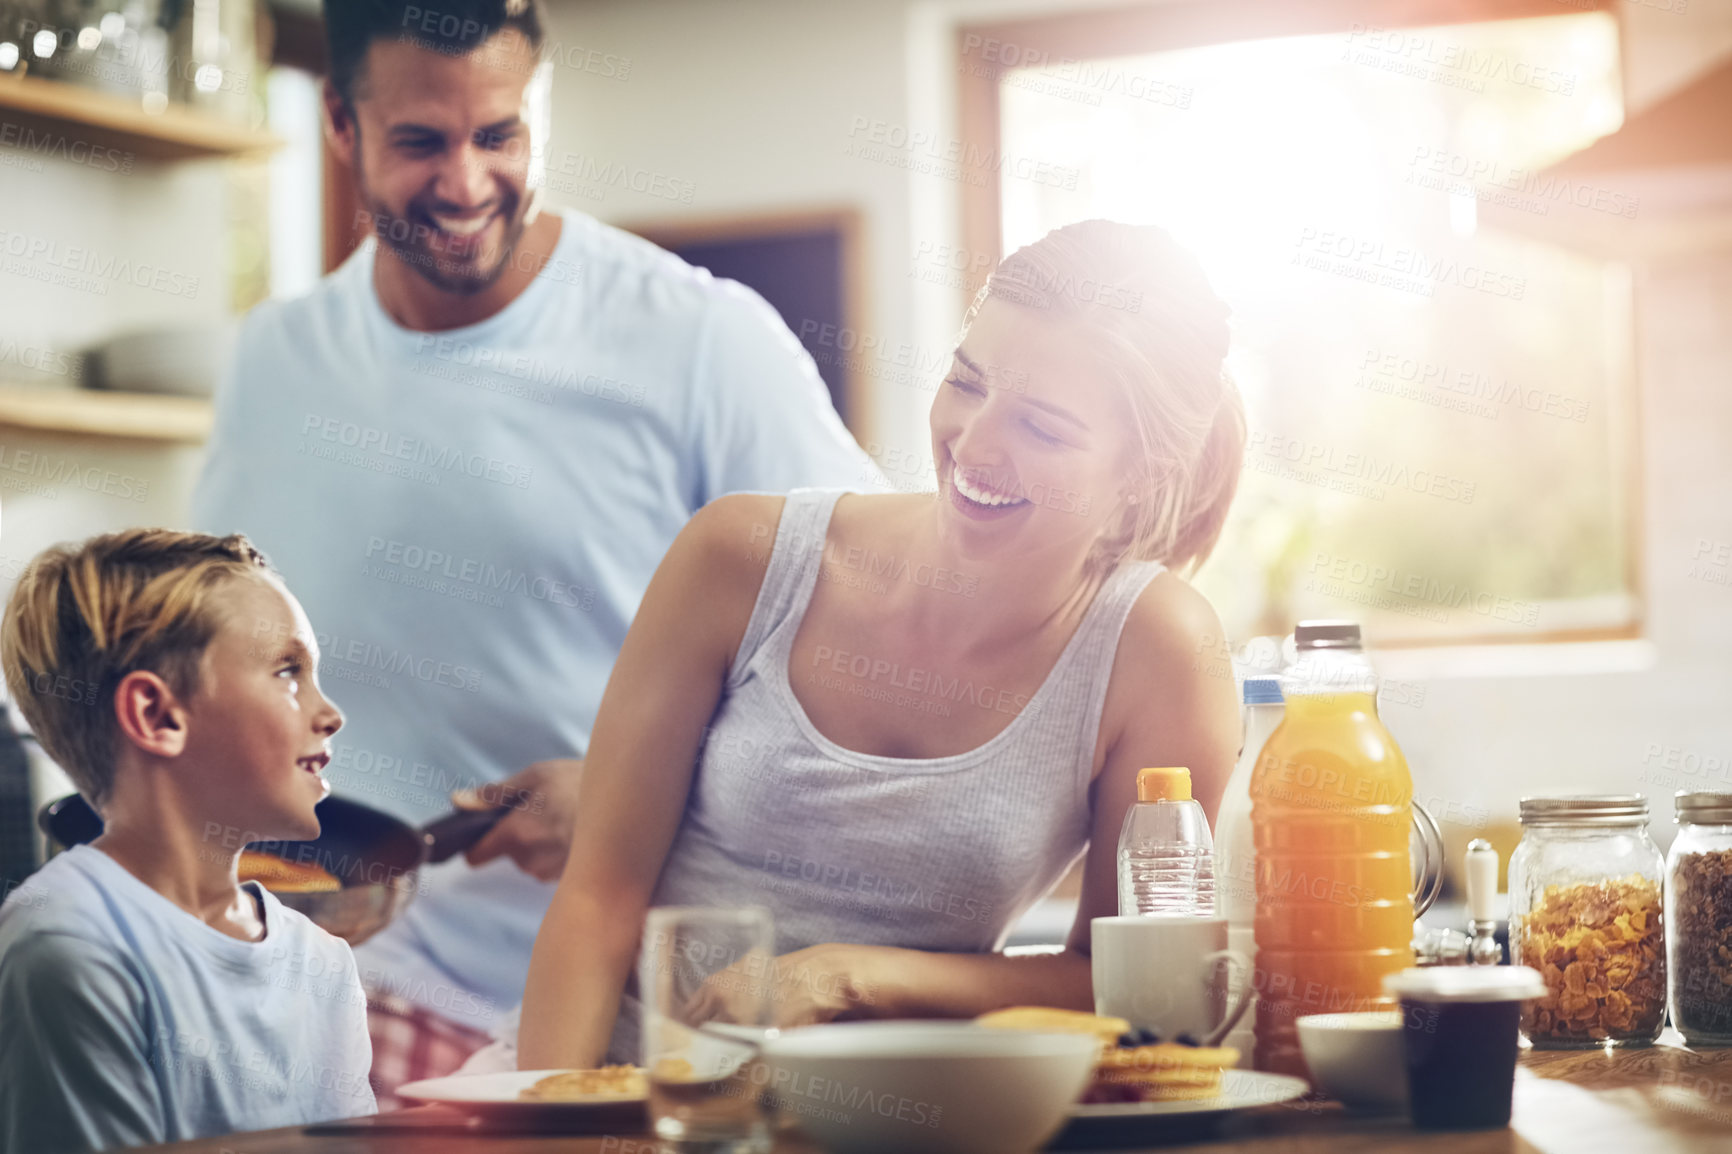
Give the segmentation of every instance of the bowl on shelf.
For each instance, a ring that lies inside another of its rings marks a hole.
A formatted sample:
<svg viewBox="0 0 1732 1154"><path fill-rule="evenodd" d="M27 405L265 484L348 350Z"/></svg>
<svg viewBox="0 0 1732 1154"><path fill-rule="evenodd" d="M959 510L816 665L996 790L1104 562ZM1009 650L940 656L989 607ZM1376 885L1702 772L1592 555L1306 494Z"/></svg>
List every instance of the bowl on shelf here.
<svg viewBox="0 0 1732 1154"><path fill-rule="evenodd" d="M212 396L232 357L236 332L234 324L226 323L144 330L118 335L90 348L85 383L87 387L117 391L204 397Z"/></svg>

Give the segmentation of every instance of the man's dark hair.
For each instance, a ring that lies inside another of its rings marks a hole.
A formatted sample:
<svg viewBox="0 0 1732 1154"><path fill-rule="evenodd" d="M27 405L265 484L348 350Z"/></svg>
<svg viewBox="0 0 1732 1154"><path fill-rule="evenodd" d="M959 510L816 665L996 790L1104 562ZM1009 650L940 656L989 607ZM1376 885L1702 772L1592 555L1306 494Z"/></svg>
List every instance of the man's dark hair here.
<svg viewBox="0 0 1732 1154"><path fill-rule="evenodd" d="M330 81L346 104L352 105L370 45L377 40L401 40L426 49L452 55L468 55L505 28L512 28L524 35L532 49L539 50L543 41L543 23L539 0L419 0L413 4L403 0L323 0Z"/></svg>

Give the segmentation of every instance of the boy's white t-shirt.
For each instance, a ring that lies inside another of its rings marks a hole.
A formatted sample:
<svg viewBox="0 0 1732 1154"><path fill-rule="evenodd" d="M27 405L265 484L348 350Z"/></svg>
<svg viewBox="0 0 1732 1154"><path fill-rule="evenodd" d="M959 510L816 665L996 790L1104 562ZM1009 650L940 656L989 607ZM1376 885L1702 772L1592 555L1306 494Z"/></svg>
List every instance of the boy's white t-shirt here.
<svg viewBox="0 0 1732 1154"><path fill-rule="evenodd" d="M269 556L307 611L321 647L320 684L346 715L327 774L336 792L420 824L450 810L449 791L502 779L541 759L583 756L602 691L645 588L679 529L708 500L735 491L783 492L804 486L880 489L883 477L840 422L809 356L770 306L744 286L715 278L641 239L574 212L566 212L550 264L502 311L479 324L435 334L403 329L383 309L373 285L374 239L304 298L260 305L246 318L193 511L198 529L247 533ZM532 943L553 891L504 860L473 870L460 859L423 871L421 892L396 923L356 949L365 983L484 1033L521 997ZM773 525L741 549L767 549Z"/></svg>
<svg viewBox="0 0 1732 1154"><path fill-rule="evenodd" d="M57 856L13 892L0 908L0 1150L50 1154L184 1140L351 1117L375 1112L368 1076L371 1058L364 996L350 948L252 882L247 887L262 898L266 937L254 943L226 936L149 887L100 850L82 845Z"/></svg>

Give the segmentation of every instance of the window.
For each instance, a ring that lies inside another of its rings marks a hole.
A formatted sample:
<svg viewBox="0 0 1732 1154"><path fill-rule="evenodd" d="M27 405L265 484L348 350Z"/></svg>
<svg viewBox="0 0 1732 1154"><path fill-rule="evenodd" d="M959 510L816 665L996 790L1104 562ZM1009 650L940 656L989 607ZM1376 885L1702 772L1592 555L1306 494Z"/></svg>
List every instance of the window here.
<svg viewBox="0 0 1732 1154"><path fill-rule="evenodd" d="M1630 635L1640 619L1635 573L1630 281L1626 269L1486 223L1552 212L1560 196L1630 216L1639 206L1616 189L1586 189L1546 175L1544 168L1621 124L1617 22L1602 12L1446 26L1338 32L1191 46L1130 56L1037 57L1033 67L998 67L995 83L1001 156L1040 158L1048 179L998 179L996 208L1006 253L1067 222L1094 217L1163 225L1198 256L1234 312L1233 374L1245 396L1250 434L1239 498L1220 547L1199 578L1233 637L1286 632L1301 617L1352 616L1382 645Z"/></svg>
<svg viewBox="0 0 1732 1154"><path fill-rule="evenodd" d="M321 275L322 141L320 77L294 67L273 67L266 78L270 128L286 145L270 159L270 295L279 298L295 297L311 290Z"/></svg>

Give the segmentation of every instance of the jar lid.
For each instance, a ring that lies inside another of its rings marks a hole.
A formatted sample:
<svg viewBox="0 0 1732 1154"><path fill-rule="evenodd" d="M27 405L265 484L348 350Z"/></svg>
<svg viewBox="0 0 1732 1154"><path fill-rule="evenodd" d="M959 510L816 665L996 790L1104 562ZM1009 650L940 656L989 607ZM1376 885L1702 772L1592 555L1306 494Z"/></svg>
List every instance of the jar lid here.
<svg viewBox="0 0 1732 1154"><path fill-rule="evenodd" d="M1732 793L1707 791L1678 791L1674 797L1675 822L1682 824L1732 824Z"/></svg>
<svg viewBox="0 0 1732 1154"><path fill-rule="evenodd" d="M1647 798L1639 794L1619 794L1615 795L1565 795L1524 797L1520 799L1519 820L1525 826L1560 825L1578 825L1599 826L1626 825L1647 820L1649 810Z"/></svg>
<svg viewBox="0 0 1732 1154"><path fill-rule="evenodd" d="M1294 635L1296 648L1301 651L1315 649L1360 649L1362 644L1360 628L1357 622L1346 620L1315 620L1298 622Z"/></svg>
<svg viewBox="0 0 1732 1154"><path fill-rule="evenodd" d="M1520 1001L1546 996L1547 987L1542 975L1530 966L1442 966L1406 969L1382 978L1385 992L1399 998L1427 1002L1497 1002Z"/></svg>

